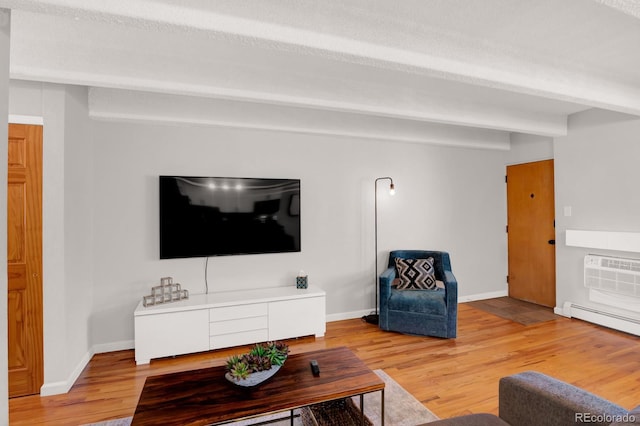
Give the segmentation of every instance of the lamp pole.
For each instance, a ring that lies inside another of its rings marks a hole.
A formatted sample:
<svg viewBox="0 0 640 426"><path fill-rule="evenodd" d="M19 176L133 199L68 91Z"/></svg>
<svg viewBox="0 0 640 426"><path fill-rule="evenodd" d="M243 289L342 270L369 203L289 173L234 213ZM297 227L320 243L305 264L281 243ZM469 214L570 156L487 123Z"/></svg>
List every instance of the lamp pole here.
<svg viewBox="0 0 640 426"><path fill-rule="evenodd" d="M374 251L375 257L375 273L374 280L376 301L375 302L375 314L371 314L364 317L365 321L372 324L379 324L378 301L378 295L379 291L378 286L378 225L377 202L377 189L378 181L383 180L390 180L389 192L391 196L395 194L395 188L392 177L386 177L380 177L375 179L374 186L374 231L375 247Z"/></svg>

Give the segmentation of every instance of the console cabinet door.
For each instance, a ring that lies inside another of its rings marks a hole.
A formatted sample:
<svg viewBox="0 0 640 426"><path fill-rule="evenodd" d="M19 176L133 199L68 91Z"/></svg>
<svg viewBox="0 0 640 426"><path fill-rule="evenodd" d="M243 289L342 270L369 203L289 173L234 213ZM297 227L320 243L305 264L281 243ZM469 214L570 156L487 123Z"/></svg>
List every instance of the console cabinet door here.
<svg viewBox="0 0 640 426"><path fill-rule="evenodd" d="M323 336L325 331L326 325L324 320L325 316L325 297L308 298L271 302L269 304L269 340L277 340L310 335Z"/></svg>
<svg viewBox="0 0 640 426"><path fill-rule="evenodd" d="M209 351L209 309L202 309L149 315L135 316L135 340L136 344L135 351L136 363L141 364L148 363L151 358L155 358L183 354L205 351Z"/></svg>

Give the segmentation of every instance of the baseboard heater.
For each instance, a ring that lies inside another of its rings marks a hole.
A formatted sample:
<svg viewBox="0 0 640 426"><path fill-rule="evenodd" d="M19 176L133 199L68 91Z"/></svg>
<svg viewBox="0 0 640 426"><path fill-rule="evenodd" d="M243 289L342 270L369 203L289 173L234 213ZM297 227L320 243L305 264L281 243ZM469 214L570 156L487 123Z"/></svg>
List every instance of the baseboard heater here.
<svg viewBox="0 0 640 426"><path fill-rule="evenodd" d="M565 302L563 306L563 316L571 317L580 319L610 328L614 329L635 335L640 337L640 320L630 317L575 304L571 302Z"/></svg>

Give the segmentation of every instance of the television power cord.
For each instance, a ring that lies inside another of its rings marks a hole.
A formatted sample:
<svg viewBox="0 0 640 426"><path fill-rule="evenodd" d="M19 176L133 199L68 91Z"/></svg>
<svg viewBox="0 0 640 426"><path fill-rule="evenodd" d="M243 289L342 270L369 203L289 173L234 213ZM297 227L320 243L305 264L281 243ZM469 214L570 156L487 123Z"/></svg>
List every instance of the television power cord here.
<svg viewBox="0 0 640 426"><path fill-rule="evenodd" d="M208 265L209 257L206 257L204 274L205 276L205 294L208 294Z"/></svg>

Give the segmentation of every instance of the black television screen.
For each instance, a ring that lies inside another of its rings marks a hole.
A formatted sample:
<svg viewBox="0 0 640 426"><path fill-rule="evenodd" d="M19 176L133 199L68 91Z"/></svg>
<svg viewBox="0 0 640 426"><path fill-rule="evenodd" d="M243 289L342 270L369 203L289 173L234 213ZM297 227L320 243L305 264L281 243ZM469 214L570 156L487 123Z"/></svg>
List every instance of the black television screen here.
<svg viewBox="0 0 640 426"><path fill-rule="evenodd" d="M160 259L265 253L296 252L301 251L300 200L300 179L271 179L215 177L159 176L160 242Z"/></svg>

